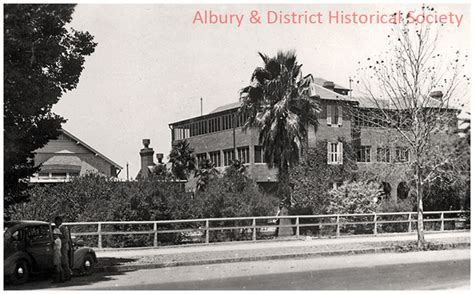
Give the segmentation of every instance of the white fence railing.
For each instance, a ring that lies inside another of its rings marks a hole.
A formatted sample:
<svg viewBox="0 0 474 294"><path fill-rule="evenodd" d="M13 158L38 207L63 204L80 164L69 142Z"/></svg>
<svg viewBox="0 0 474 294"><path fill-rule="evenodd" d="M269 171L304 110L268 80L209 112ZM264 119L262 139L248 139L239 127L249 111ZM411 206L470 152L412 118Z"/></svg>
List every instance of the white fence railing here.
<svg viewBox="0 0 474 294"><path fill-rule="evenodd" d="M183 237L196 239L200 242L205 243L216 242L210 238L212 232L223 233L237 230L242 236L247 235L247 240L257 241L263 237L271 237L277 235L276 231L285 228L291 228L292 236L299 238L303 229L305 234L331 235L335 237L346 235L361 234L365 235L370 234L376 235L390 232L403 233L410 233L416 230L417 212L392 212L388 213L352 214L278 216L218 218L175 220L145 221L120 221L86 222L64 223L70 227L73 236L79 236L97 238L96 244L98 248L103 248L105 236L126 236L123 238L135 238L140 235L153 236L152 246L156 247L164 242L160 242L161 236L172 234ZM466 222L470 215L470 211L436 211L424 212L424 224L427 231L463 230L470 228ZM95 228L92 230L85 229L91 227Z"/></svg>

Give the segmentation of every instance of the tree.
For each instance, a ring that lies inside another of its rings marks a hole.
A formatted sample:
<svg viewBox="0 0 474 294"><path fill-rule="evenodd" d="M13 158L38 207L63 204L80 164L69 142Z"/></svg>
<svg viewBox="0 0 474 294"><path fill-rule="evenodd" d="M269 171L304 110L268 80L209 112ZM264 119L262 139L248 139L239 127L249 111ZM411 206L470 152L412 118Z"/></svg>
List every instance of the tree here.
<svg viewBox="0 0 474 294"><path fill-rule="evenodd" d="M190 172L195 169L194 149L189 146L189 142L185 140L177 140L179 141L174 141L172 145L172 149L169 156L169 160L172 164L171 170L174 176L178 179L183 180L187 180Z"/></svg>
<svg viewBox="0 0 474 294"><path fill-rule="evenodd" d="M199 167L195 171L194 177L197 179L196 186L196 193L199 191L204 191L211 180L217 177L219 173L215 167L215 164L209 159L204 159L199 163Z"/></svg>
<svg viewBox="0 0 474 294"><path fill-rule="evenodd" d="M297 64L295 51L283 52L279 51L276 56L271 58L264 54L259 53L264 63L264 67L257 67L254 71L251 78L251 84L240 91L240 99L242 103L239 111L248 117L243 129L254 127L259 130L259 139L264 148L264 157L269 167L278 167L280 193L286 198L290 197L289 178L288 179L289 168L298 163L307 140L307 124L317 125L317 114L320 110L319 104L311 96L312 75L302 76L301 70L302 64Z"/></svg>
<svg viewBox="0 0 474 294"><path fill-rule="evenodd" d="M409 155L409 173L414 183L417 202L417 224L418 246L422 246L424 242L423 223L423 201L424 189L432 182L438 179L448 170L455 168L454 162L458 156L450 144L438 144L440 140L447 142L453 139L451 131L456 127L456 100L462 95L463 83L470 79L462 74L464 66L461 62L461 55L459 51L455 52L453 60L449 60L437 51L438 38L439 34L434 25L414 23L410 23L408 16L403 14L401 23L395 25L389 36L390 51L375 58L368 58L368 65L361 69L361 76L357 82L360 86L360 90L370 107L365 108L365 112L358 112L360 119L367 120L380 127L395 130L408 149ZM422 14L433 13L433 8L426 6L422 6Z"/></svg>
<svg viewBox="0 0 474 294"><path fill-rule="evenodd" d="M6 208L15 203L25 201L28 197L28 178L38 171L33 162L34 155L33 151L44 146L48 141L57 137L62 124L66 120L50 110L64 93L76 88L85 61L85 57L93 53L96 45L93 41L93 37L87 32L77 31L65 26L71 21L75 5L41 5L7 4L4 7L4 184L4 204Z"/></svg>
<svg viewBox="0 0 474 294"><path fill-rule="evenodd" d="M442 168L437 171L437 176L426 182L426 193L423 194L423 202L426 210L452 210L469 209L469 205L465 205L469 202L470 194L470 140L469 142L470 133L469 126L461 132L464 136L458 136L458 134L452 134L448 139L441 137L445 140L435 140L434 144L430 145L428 152L436 155L442 151L448 151L444 153L452 158L446 161ZM453 132L459 133L458 129Z"/></svg>

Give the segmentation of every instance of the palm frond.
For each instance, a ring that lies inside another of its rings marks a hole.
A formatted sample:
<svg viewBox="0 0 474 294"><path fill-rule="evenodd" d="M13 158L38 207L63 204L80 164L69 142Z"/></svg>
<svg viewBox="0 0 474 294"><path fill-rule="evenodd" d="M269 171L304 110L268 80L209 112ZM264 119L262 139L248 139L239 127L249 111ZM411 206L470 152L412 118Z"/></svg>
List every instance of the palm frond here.
<svg viewBox="0 0 474 294"><path fill-rule="evenodd" d="M279 51L276 56L271 58L264 54L258 52L264 63L264 68L257 67L252 74L252 84L242 89L240 97L242 102L241 111L245 111L249 116L244 126L256 126L260 130L259 139L264 148L264 158L269 166L277 165L277 167L290 166L298 162L300 154L306 140L307 133L306 126L310 123L317 126L317 115L320 111L319 103L311 97L311 85L313 81L312 75L303 76L301 72L302 65L297 63L295 51Z"/></svg>

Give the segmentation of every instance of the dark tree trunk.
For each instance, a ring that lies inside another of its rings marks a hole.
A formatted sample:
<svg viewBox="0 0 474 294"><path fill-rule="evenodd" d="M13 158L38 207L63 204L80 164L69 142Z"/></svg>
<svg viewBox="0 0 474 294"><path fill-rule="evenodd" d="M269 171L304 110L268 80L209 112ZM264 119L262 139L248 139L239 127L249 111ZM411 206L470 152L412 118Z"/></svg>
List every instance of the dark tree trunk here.
<svg viewBox="0 0 474 294"><path fill-rule="evenodd" d="M291 192L289 176L289 168L287 164L286 163L282 163L279 169L278 174L278 189L277 193L280 200L284 202L285 205L288 209L291 205Z"/></svg>

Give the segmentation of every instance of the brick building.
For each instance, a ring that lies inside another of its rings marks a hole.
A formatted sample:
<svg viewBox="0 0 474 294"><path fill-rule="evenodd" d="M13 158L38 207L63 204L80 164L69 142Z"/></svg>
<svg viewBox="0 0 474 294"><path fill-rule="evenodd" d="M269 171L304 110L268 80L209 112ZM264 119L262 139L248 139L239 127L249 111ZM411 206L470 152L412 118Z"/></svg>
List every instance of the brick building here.
<svg viewBox="0 0 474 294"><path fill-rule="evenodd" d="M96 173L104 175L108 177L117 177L120 172L122 167L94 149L84 142L62 128L60 135L54 140L49 141L45 146L39 149L35 150L34 162L36 166L41 165L41 169L37 174L30 178L30 182L35 183L52 183L69 181L74 177L84 175L90 173Z"/></svg>
<svg viewBox="0 0 474 294"><path fill-rule="evenodd" d="M308 139L309 147L316 147L318 142L324 142L327 147L327 164L334 165L342 164L343 145L340 139L354 144L357 166L360 171L372 171L378 174L382 182L385 191L392 199L405 198L408 192L406 182L405 173L410 157L405 141L401 140L396 130L377 127L354 115L360 111L370 110L374 107L367 101L354 99L348 94L352 90L320 78L315 78L311 88L312 96L320 102L321 110L318 116L319 125L316 130L311 124L308 128ZM236 115L241 103L237 102L220 107L208 114L176 122L170 124L172 141L186 139L194 149L198 161L204 158L210 158L218 168L222 169L229 164L233 156L248 166L248 174L261 185L277 182L277 170L268 168L264 162L262 148L259 144L257 129L251 129L246 132L241 128L246 119L241 115L235 119L235 129L233 125L233 117ZM327 187L335 187L343 183L344 178L335 178Z"/></svg>

